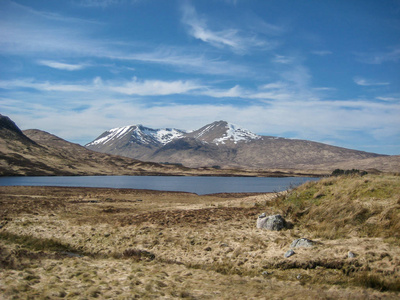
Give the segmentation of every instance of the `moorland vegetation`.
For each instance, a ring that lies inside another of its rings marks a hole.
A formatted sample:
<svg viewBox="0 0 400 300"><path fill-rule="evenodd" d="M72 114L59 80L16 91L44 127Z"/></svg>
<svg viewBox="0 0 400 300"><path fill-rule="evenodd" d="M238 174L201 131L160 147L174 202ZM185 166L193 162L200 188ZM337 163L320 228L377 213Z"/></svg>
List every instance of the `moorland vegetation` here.
<svg viewBox="0 0 400 300"><path fill-rule="evenodd" d="M82 299L95 298L118 299L147 298L229 299L233 298L312 299L398 299L400 292L400 175L351 174L324 178L316 182L310 182L281 193L257 194L224 194L199 196L194 194L120 189L33 187L0 187L0 294L6 299ZM293 225L290 229L271 231L256 228L257 216L262 213L280 214ZM294 249L295 254L287 258L283 257L293 240L307 237L315 242L314 247Z"/></svg>

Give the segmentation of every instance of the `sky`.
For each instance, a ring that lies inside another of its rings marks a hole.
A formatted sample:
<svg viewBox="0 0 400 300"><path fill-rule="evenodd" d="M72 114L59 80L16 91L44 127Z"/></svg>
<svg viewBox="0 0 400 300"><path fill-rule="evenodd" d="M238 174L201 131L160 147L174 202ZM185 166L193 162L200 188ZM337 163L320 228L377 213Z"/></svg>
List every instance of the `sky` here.
<svg viewBox="0 0 400 300"><path fill-rule="evenodd" d="M214 121L225 120L262 135L310 140L348 148L383 154L400 154L400 0L306 0L106 0L0 0L0 113L9 117L22 129L36 128L49 132L69 141L84 144L93 140L106 130L117 127L138 124L153 128L173 128L194 130Z"/></svg>

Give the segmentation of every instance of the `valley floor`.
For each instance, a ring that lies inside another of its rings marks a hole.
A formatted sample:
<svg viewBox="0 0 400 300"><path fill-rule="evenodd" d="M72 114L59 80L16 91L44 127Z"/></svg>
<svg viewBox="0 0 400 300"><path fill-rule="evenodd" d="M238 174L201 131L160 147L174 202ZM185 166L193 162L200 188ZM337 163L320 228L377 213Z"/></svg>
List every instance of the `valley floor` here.
<svg viewBox="0 0 400 300"><path fill-rule="evenodd" d="M279 194L223 194L200 196L194 194L121 189L34 187L0 187L0 299L130 299L143 298L172 299L176 298L205 299L398 299L400 295L400 245L398 236L372 233L364 234L361 222L348 227L344 222L345 233L333 228L329 232L313 227L305 217L312 208L300 207L299 214L291 202L291 213L285 204L293 193L301 200L302 189ZM293 223L293 228L280 231L268 231L256 228L257 216L264 212L271 214L280 213ZM329 193L316 189L337 186L337 179L323 179L321 183L310 184L304 191L312 189L313 205ZM311 248L295 248L296 254L288 258L283 257L293 240L302 237L310 238L319 243ZM400 176L376 177L355 178L362 184L383 182L388 185L399 186ZM400 196L398 191L390 197L374 196L377 205L387 206L390 201L400 213ZM365 221L370 223L382 216L372 212ZM397 214L394 222L386 226L398 226ZM370 211L374 212L372 204L366 204ZM349 258L348 251L355 253L355 257ZM359 195L355 201L365 199ZM338 181L344 187L346 182Z"/></svg>

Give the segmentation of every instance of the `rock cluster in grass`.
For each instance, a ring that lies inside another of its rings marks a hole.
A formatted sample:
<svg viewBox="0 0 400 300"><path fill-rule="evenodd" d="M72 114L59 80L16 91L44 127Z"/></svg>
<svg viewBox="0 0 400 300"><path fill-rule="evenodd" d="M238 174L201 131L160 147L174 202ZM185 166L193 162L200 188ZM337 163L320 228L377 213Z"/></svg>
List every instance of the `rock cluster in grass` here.
<svg viewBox="0 0 400 300"><path fill-rule="evenodd" d="M257 222L257 228L261 228L263 229L279 231L285 228L287 228L287 224L288 225L286 221L280 214L267 216L266 216L265 212L258 217Z"/></svg>

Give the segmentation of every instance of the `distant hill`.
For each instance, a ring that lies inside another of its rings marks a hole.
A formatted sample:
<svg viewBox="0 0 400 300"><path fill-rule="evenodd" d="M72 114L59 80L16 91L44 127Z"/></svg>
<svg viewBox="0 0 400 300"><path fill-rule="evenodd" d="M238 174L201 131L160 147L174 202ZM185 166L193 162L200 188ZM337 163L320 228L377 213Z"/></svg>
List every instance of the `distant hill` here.
<svg viewBox="0 0 400 300"><path fill-rule="evenodd" d="M6 116L0 115L0 175L4 176L27 175L153 175L181 173L183 168L178 168L174 166L166 166L154 163L147 163L129 158L95 152L87 149L80 145L71 143L49 133L39 130L27 130L22 132L14 122Z"/></svg>
<svg viewBox="0 0 400 300"><path fill-rule="evenodd" d="M335 147L313 142L293 140L255 135L249 131L223 121L210 124L191 132L174 129L155 130L141 126L130 126L108 131L93 142L90 147L98 151L106 145L107 151L114 152L118 155L96 152L77 144L71 143L49 133L35 129L21 131L15 123L6 116L0 115L0 176L73 175L184 175L245 176L261 176L326 175L336 168L349 169L353 168L376 171L400 172L400 156L386 156ZM132 155L151 162L146 162L120 155ZM201 166L201 168L188 168L183 165L194 167Z"/></svg>
<svg viewBox="0 0 400 300"><path fill-rule="evenodd" d="M262 169L332 170L339 166L361 166L365 169L376 168L385 171L400 171L400 157L383 155L343 148L305 140L290 139L268 136L260 136L240 127L224 121L218 121L191 132L175 129L153 129L138 125L127 126L113 129L105 132L92 142L85 146L89 149L105 153L121 155L146 161L159 162L180 163L188 167L206 167L217 166L223 168Z"/></svg>

